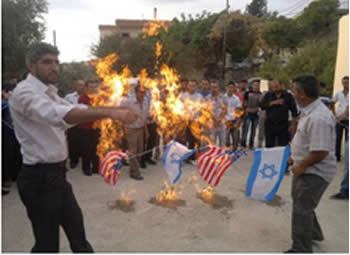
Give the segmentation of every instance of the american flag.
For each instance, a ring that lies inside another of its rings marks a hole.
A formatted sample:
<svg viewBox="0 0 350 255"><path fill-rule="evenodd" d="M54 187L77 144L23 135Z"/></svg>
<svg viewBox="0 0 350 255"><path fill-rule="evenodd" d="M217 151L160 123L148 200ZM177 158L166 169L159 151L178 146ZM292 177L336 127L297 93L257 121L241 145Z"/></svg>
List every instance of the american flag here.
<svg viewBox="0 0 350 255"><path fill-rule="evenodd" d="M119 176L119 172L122 166L122 159L126 159L127 155L124 153L116 151L109 151L101 161L99 167L99 171L100 175L104 178L105 182L109 184L112 183L115 185L117 181Z"/></svg>
<svg viewBox="0 0 350 255"><path fill-rule="evenodd" d="M218 147L213 146L209 146L207 150L199 155L197 162L197 167L203 179L209 184L213 186L217 186L221 178L227 169L231 166L233 162L239 159L242 155L246 155L246 152L239 151L235 151L231 152Z"/></svg>

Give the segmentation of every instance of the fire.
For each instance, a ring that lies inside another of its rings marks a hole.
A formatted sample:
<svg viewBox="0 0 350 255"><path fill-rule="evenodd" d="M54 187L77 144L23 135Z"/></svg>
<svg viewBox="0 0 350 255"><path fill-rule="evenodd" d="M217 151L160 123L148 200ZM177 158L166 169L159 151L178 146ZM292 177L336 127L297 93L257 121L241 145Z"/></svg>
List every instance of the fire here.
<svg viewBox="0 0 350 255"><path fill-rule="evenodd" d="M143 30L143 32L149 36L154 36L158 35L160 27L161 28L163 28L166 32L168 29L168 24L165 22L156 19L146 23L145 24L142 30Z"/></svg>
<svg viewBox="0 0 350 255"><path fill-rule="evenodd" d="M182 192L177 190L175 187L171 186L166 182L165 181L165 185L164 189L159 192L155 197L157 202L160 203L170 201L174 201L179 200L182 193Z"/></svg>
<svg viewBox="0 0 350 255"><path fill-rule="evenodd" d="M126 66L121 73L116 72L112 70L114 63L120 58L115 54L111 54L106 57L98 60L93 63L95 66L97 75L104 80L99 88L97 93L91 96L93 106L115 106L120 104L120 102L129 89L128 78L131 77L131 72ZM124 134L123 127L120 122L109 119L105 119L95 122L95 127L100 128L100 134L99 143L97 147L97 154L101 159L109 150L117 150L120 146L115 141L120 141Z"/></svg>
<svg viewBox="0 0 350 255"><path fill-rule="evenodd" d="M214 198L214 189L210 186L209 186L205 188L199 193L199 196L203 199L207 201L212 201Z"/></svg>
<svg viewBox="0 0 350 255"><path fill-rule="evenodd" d="M174 69L165 64L160 65L160 58L162 54L163 47L159 40L156 44L155 55L157 59L156 66L158 77L151 79L144 68L137 76L141 85L152 95L151 115L155 120L159 127L157 131L163 138L164 144L176 137L177 134L183 132L188 126L193 134L198 140L207 144L211 144L211 142L208 131L212 128L213 124L212 110L211 106L204 102L195 102L181 99L179 93L180 86L179 82L180 76ZM112 69L117 60L118 62L119 56L115 54L111 54L106 57L98 60L94 62L97 74L103 81L102 85L98 88L98 93L92 96L93 106L115 106L119 105L122 99L126 97L130 89L128 81L133 76L126 66L120 74ZM121 122L108 119L104 119L96 122L95 126L101 130L99 142L97 149L97 154L101 159L109 150L119 150L119 144L124 134L124 128ZM150 36L155 34L161 26L166 27L163 21L156 20L149 23L149 26L145 26L146 31Z"/></svg>
<svg viewBox="0 0 350 255"><path fill-rule="evenodd" d="M125 207L130 207L133 201L132 201L130 197L131 195L131 193L135 193L135 191L130 192L126 192L122 191L121 194L121 198L120 203Z"/></svg>

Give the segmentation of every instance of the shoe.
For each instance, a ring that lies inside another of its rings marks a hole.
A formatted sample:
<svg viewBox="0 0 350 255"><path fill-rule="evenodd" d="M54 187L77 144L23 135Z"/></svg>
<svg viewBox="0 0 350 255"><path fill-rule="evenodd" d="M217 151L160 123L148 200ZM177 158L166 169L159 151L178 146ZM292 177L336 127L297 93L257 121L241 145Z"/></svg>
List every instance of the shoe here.
<svg viewBox="0 0 350 255"><path fill-rule="evenodd" d="M144 161L141 161L140 163L140 167L144 169L144 168L148 167L147 166Z"/></svg>
<svg viewBox="0 0 350 255"><path fill-rule="evenodd" d="M2 195L6 195L10 193L9 192L11 191L7 190L2 189Z"/></svg>
<svg viewBox="0 0 350 255"><path fill-rule="evenodd" d="M190 164L193 166L196 166L197 164L195 160L190 160Z"/></svg>
<svg viewBox="0 0 350 255"><path fill-rule="evenodd" d="M10 188L11 186L11 182L3 182L2 185L3 188Z"/></svg>
<svg viewBox="0 0 350 255"><path fill-rule="evenodd" d="M73 169L77 167L78 163L79 162L70 162L70 168Z"/></svg>
<svg viewBox="0 0 350 255"><path fill-rule="evenodd" d="M139 181L145 179L140 175L130 175L130 178L134 179Z"/></svg>
<svg viewBox="0 0 350 255"><path fill-rule="evenodd" d="M254 150L254 146L249 146L249 150Z"/></svg>
<svg viewBox="0 0 350 255"><path fill-rule="evenodd" d="M299 253L299 252L292 249L289 249L289 250L282 252L285 253Z"/></svg>
<svg viewBox="0 0 350 255"><path fill-rule="evenodd" d="M324 241L324 238L322 237L312 237L313 242L314 241L318 241L319 242Z"/></svg>
<svg viewBox="0 0 350 255"><path fill-rule="evenodd" d="M92 174L91 170L89 171L83 171L86 176L91 176Z"/></svg>
<svg viewBox="0 0 350 255"><path fill-rule="evenodd" d="M335 194L330 197L332 199L347 200L349 199L349 194L345 194L340 192L336 194Z"/></svg>
<svg viewBox="0 0 350 255"><path fill-rule="evenodd" d="M152 165L156 165L158 163L152 160L153 159L148 159L147 162L148 163Z"/></svg>

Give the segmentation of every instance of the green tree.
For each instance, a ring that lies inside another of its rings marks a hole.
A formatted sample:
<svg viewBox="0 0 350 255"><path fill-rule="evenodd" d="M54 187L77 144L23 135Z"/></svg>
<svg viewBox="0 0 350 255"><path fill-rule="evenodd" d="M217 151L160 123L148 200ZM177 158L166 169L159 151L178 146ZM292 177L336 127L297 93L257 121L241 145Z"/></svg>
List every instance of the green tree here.
<svg viewBox="0 0 350 255"><path fill-rule="evenodd" d="M246 6L246 13L259 18L265 17L268 15L267 4L267 0L253 0L250 4Z"/></svg>
<svg viewBox="0 0 350 255"><path fill-rule="evenodd" d="M335 40L329 41L323 40L321 41L313 41L306 43L304 47L299 49L297 53L290 58L289 61L283 61L279 56L275 56L266 62L261 66L257 75L258 75L267 79L279 79L287 83L291 79L296 76L303 73L314 73L319 79L327 84L327 92L331 94L333 83L335 67L337 46Z"/></svg>
<svg viewBox="0 0 350 255"><path fill-rule="evenodd" d="M339 6L339 0L318 0L320 1L315 1L311 3L308 7L304 9L301 15L296 18L296 22L302 27L306 39L314 39L315 37L326 36L330 34L334 35L333 31L337 31L337 27L338 21L341 15L338 8Z"/></svg>
<svg viewBox="0 0 350 255"><path fill-rule="evenodd" d="M25 64L25 54L29 45L44 38L44 33L45 29L44 20L42 14L47 13L47 0L2 0L2 52L3 80L14 76L18 76L24 73L26 69Z"/></svg>
<svg viewBox="0 0 350 255"><path fill-rule="evenodd" d="M298 46L303 40L303 29L295 20L291 19L282 16L277 18L276 18L266 22L264 29L263 35L264 39L274 51L278 54L281 50L286 49L290 50L295 51Z"/></svg>
<svg viewBox="0 0 350 255"><path fill-rule="evenodd" d="M116 53L119 57L119 60L115 64L115 70L121 72L124 67L128 66L134 75L138 74L142 69L142 68L146 68L148 73L153 74L156 61L155 53L155 44L148 40L145 40L140 36L136 38L123 38L117 34L113 34L113 35L106 37L101 40L99 44L93 46L91 50L91 54L99 58L103 58L112 53Z"/></svg>

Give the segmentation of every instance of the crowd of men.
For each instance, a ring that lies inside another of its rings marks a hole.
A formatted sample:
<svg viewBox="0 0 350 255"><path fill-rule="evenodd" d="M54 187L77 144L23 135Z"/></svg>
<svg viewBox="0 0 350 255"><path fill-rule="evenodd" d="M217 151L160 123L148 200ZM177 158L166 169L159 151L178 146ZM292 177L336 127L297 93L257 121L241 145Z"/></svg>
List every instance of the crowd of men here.
<svg viewBox="0 0 350 255"><path fill-rule="evenodd" d="M211 80L203 78L201 81L184 79L180 80L179 98L184 102L199 102L203 104L211 104L213 124L211 128L204 131L213 143L231 150L235 150L239 147L252 149L264 147L285 146L289 144L296 130L296 126L299 110L292 93L280 80L269 80L267 91L260 91L260 82L259 78L237 81L230 81L222 91L217 80ZM134 157L128 162L124 161L125 166L130 164L130 177L137 180L143 180L139 168L146 168L147 164L156 165L160 155L159 145L161 140L157 130L158 126L156 120L152 115L152 95L150 91L134 80L130 92L124 95L120 104L131 108L139 114L136 122L125 126L125 136L120 143L122 149L132 155L141 154L141 157ZM97 146L99 139L99 129L95 128L92 121L69 128L66 133L67 137L70 168L77 168L80 159L83 173L88 176L98 173L99 158L97 156ZM73 79L73 85L74 91L63 98L71 104L80 104L91 105L91 96L97 93L101 81L96 80ZM15 162L20 165L20 156L18 143L14 135L9 116L7 101L10 92L8 86L3 92L3 121L4 139L3 146L12 148L4 151L10 155L5 158L16 158ZM333 99L321 95L321 99L338 118L348 109L348 76L342 78L343 90L337 93ZM192 114L186 129L173 138L192 149L204 145L190 129L191 121L195 121L199 113L196 114ZM346 142L348 138L348 118L339 119L336 125L336 157L339 162L341 158L341 143L344 133ZM10 171L5 159L3 170L4 180L3 194L7 193L8 180L15 179L21 166L17 167L15 173ZM195 166L195 153L187 162ZM339 106L335 112L334 104L338 102Z"/></svg>
<svg viewBox="0 0 350 255"><path fill-rule="evenodd" d="M83 173L88 176L98 172L99 159L96 151L100 131L94 128L93 122L105 118L121 121L125 128L125 141L120 141L124 150L130 151L130 177L136 180L144 180L138 168L157 163L152 158L152 150L161 142L157 133L157 122L151 111L152 94L137 81L131 94L125 95L118 106L108 107L91 107L93 95L100 82L94 81L74 80L75 91L63 99L57 95L57 88L52 84L57 84L59 72L58 48L45 43L31 45L26 57L26 62L29 72L25 79L18 84L12 93L5 89L2 92L2 111L3 157L2 164L3 184L10 178L17 179L18 191L32 225L35 241L32 252L59 252L59 226L63 227L74 252L93 252L93 248L86 238L82 212L70 184L66 179L66 161L69 150L70 168L76 167L81 157ZM254 149L256 128L259 129L258 145L260 148L265 138L265 147L284 146L291 142L292 152L289 162L293 173L292 188L293 209L292 214L292 248L286 252L312 252L312 240L322 241L324 237L316 216L315 210L324 192L336 174L336 160L340 161L342 136L345 130L346 141L345 166L346 174L341 184L340 192L332 197L339 199L348 199L348 129L349 102L348 89L349 79L346 75L342 80L343 90L337 93L333 99L320 97L319 82L315 76L307 74L293 78L289 92L279 80L270 81L268 91L260 92L260 79L254 79L249 83L245 80L238 82L230 82L221 92L218 81L202 79L199 85L197 80L180 80L179 98L185 103L185 112L191 108L186 106L186 102L199 102L210 105L213 126L205 131L213 143L235 150L240 146ZM196 122L200 113L193 111L186 127L173 138L191 148L199 147L201 142L191 128L191 122ZM13 144L16 138L21 148L22 164L20 172L11 176L13 160L20 147ZM194 165L196 159L194 155L188 162ZM155 150L155 160L159 155L159 151ZM334 105L339 102L338 108L334 112ZM3 194L8 193L3 185ZM249 146L247 140L249 134Z"/></svg>

